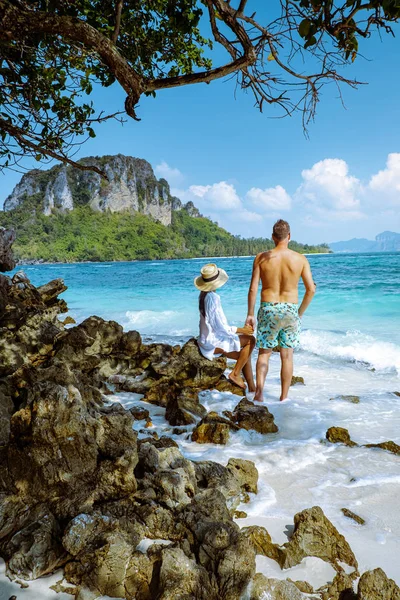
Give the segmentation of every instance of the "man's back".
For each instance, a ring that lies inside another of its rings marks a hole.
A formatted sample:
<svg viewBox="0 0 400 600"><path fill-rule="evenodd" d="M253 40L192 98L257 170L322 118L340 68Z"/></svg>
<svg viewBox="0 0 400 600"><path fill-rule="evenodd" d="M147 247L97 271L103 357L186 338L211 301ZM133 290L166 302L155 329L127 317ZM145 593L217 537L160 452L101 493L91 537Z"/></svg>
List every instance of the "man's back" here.
<svg viewBox="0 0 400 600"><path fill-rule="evenodd" d="M256 259L259 265L260 272L260 276L262 284L261 301L266 302L275 302L298 303L298 283L305 267L308 263L305 257L287 248L275 248L275 249L259 254Z"/></svg>

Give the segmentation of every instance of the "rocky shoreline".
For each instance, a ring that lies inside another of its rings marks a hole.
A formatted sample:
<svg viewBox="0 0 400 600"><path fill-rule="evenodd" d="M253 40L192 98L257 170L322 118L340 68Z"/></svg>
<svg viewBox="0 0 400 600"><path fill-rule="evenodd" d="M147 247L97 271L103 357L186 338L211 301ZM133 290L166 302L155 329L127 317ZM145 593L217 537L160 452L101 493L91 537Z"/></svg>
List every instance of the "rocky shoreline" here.
<svg viewBox="0 0 400 600"><path fill-rule="evenodd" d="M274 544L267 530L257 525L241 528L235 521L238 506L257 493L258 472L253 461L231 458L225 466L213 461L191 461L183 456L175 439L152 432L149 413L140 405L127 410L119 402L108 402L110 394L121 390L143 394L143 401L164 407L170 428L197 443L223 443L238 429L254 430L266 436L278 432L273 416L265 406L256 406L225 378L226 360L221 358L211 363L201 356L193 339L181 347L164 344L144 344L137 331L124 332L120 324L94 316L68 330L60 316L69 309L59 296L66 288L60 278L36 289L22 272L12 277L0 276L0 555L6 560L8 577L26 582L63 568L65 578L55 587L81 600L93 600L103 595L130 600L302 600L400 600L400 588L379 569L359 575L357 559L347 542L317 506L294 515L294 529L287 544ZM300 563L306 557L317 557L330 564L336 572L331 582L316 591L307 581L274 580L256 572L256 555L268 556L284 570ZM237 408L224 414L208 413L198 398L202 391L215 389L238 394ZM14 267L11 251L13 235L0 232L0 268L4 271ZM327 441L356 444L338 428L332 428ZM143 424L140 435L132 428L135 423Z"/></svg>

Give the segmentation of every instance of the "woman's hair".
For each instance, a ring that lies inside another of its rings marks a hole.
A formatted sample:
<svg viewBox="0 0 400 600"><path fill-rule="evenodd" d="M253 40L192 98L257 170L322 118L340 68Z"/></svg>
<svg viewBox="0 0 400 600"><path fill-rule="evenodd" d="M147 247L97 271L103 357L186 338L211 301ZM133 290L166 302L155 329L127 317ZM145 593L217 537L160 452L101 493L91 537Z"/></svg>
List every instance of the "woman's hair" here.
<svg viewBox="0 0 400 600"><path fill-rule="evenodd" d="M205 301L206 295L210 292L206 292L202 291L199 296L199 310L201 315L205 318Z"/></svg>

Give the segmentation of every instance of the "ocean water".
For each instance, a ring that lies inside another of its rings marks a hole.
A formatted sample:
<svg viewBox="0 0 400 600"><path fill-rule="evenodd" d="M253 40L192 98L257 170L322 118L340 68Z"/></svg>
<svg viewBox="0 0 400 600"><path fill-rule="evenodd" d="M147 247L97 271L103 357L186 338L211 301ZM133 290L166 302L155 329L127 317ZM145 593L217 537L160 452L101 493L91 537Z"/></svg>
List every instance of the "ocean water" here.
<svg viewBox="0 0 400 600"><path fill-rule="evenodd" d="M306 385L291 387L291 401L279 404L279 357L273 354L265 391L265 400L279 427L279 433L267 436L243 431L232 434L228 446L196 445L182 435L175 437L185 455L194 460L215 460L225 464L233 456L254 460L260 473L259 492L243 509L249 517L237 521L242 526L255 523L265 525L275 541L285 543L295 512L318 504L349 542L358 559L361 572L380 566L400 585L400 515L398 498L400 491L400 457L381 450L330 445L324 442L326 430L332 426L346 427L357 443L394 441L400 445L400 398L393 393L400 390L400 253L316 255L308 256L318 291L303 320L301 347L295 358L295 375L303 375ZM126 330L138 329L145 339L181 343L198 332L198 293L192 283L205 259L175 261L27 266L24 270L36 286L57 277L63 277L69 289L64 295L73 317L79 322L93 314L120 322ZM247 292L253 259L249 257L212 259L229 273L230 279L220 293L224 309L231 324L242 325L247 313ZM312 573L319 586L332 576L327 566L317 559L282 573L271 560L259 557L258 569L270 576L303 580L305 571ZM219 411L233 408L238 398L225 393L206 392L201 400L207 408ZM162 408L150 406L156 431L172 435ZM111 398L128 406L142 402L140 396L120 393ZM343 516L340 508L348 508L365 519L366 524L361 526ZM343 394L360 396L360 404L354 404L336 398Z"/></svg>

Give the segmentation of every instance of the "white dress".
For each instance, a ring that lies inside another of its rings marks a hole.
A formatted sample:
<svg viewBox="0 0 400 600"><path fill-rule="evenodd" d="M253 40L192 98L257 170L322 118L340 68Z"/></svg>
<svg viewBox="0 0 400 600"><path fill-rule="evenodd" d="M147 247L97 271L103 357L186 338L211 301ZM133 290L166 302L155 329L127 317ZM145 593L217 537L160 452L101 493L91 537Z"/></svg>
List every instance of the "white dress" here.
<svg viewBox="0 0 400 600"><path fill-rule="evenodd" d="M241 349L239 336L237 334L237 327L229 325L221 305L220 296L214 292L208 292L205 298L205 317L200 313L200 335L197 340L200 351L205 358L211 360L215 357L214 350L219 348L227 352L239 351Z"/></svg>

